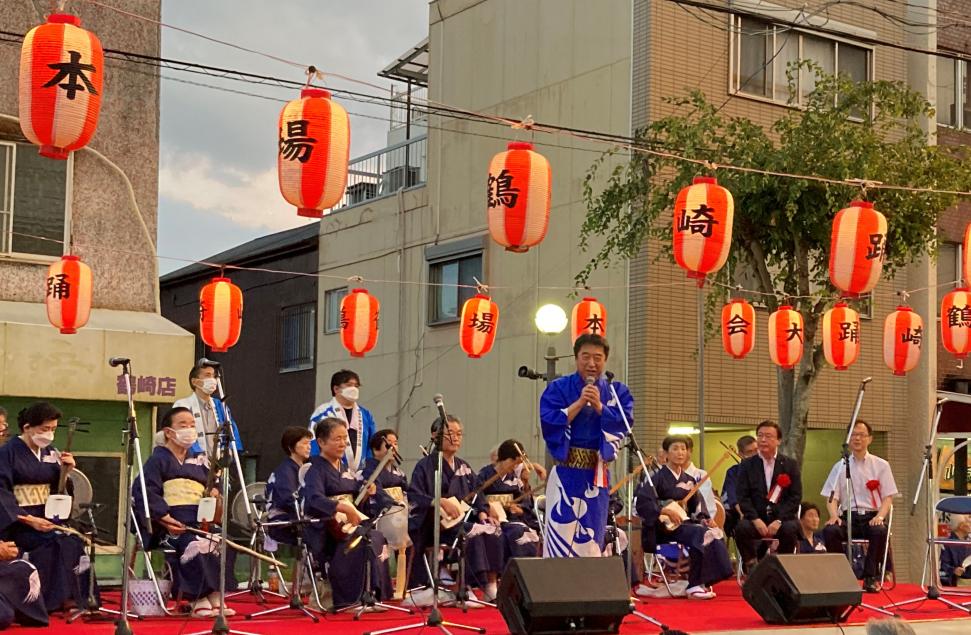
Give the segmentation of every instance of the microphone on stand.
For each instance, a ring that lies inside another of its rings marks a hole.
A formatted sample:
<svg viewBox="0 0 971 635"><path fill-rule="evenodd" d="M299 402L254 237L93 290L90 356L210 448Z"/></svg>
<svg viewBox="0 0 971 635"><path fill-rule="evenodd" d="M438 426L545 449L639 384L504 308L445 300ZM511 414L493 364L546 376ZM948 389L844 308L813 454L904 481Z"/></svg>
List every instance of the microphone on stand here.
<svg viewBox="0 0 971 635"><path fill-rule="evenodd" d="M608 370L604 373L606 378L607 378L608 383L612 382L615 376L614 373Z"/></svg>
<svg viewBox="0 0 971 635"><path fill-rule="evenodd" d="M217 368L221 367L221 362L210 360L204 357L197 360L197 366L205 366Z"/></svg>
<svg viewBox="0 0 971 635"><path fill-rule="evenodd" d="M108 361L109 365L113 367L130 363L130 358L122 357L111 357Z"/></svg>

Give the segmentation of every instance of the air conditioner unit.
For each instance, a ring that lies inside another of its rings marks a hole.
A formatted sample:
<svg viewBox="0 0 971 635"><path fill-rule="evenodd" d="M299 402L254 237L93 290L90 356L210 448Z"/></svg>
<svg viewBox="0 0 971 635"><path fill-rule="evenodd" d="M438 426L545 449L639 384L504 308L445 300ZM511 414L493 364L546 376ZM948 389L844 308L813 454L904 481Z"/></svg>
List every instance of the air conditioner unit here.
<svg viewBox="0 0 971 635"><path fill-rule="evenodd" d="M392 193L400 189L410 187L418 184L420 176L420 168L417 166L408 166L406 171L405 166L397 166L386 171L382 176L381 192L384 194Z"/></svg>
<svg viewBox="0 0 971 635"><path fill-rule="evenodd" d="M363 182L353 183L346 188L346 206L354 205L377 197L378 183L361 181Z"/></svg>

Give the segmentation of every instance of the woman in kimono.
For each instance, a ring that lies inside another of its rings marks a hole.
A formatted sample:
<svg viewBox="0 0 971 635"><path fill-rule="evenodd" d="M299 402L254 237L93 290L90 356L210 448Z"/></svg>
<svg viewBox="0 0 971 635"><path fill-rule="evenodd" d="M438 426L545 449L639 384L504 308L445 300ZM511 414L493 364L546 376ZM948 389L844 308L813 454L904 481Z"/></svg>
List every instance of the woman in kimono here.
<svg viewBox="0 0 971 635"><path fill-rule="evenodd" d="M35 567L30 563L18 558L19 550L14 542L0 542L0 630L4 630L15 622L24 626L47 626L49 621L47 611L41 593L41 585L39 575Z"/></svg>
<svg viewBox="0 0 971 635"><path fill-rule="evenodd" d="M476 489L482 489L487 514L493 520L501 524L504 560L514 557L538 557L539 537L539 525L532 503L532 497L524 495L524 478L519 468L524 462L519 450L522 446L515 439L509 439L498 446L495 464L484 467L479 473L476 480ZM483 485L498 473L502 474L483 490Z"/></svg>
<svg viewBox="0 0 971 635"><path fill-rule="evenodd" d="M275 469L267 480L265 492L268 507L267 520L272 521L293 521L297 519L295 493L299 491L299 470L310 460L312 435L311 431L301 426L290 426L284 430L281 440L281 446L287 458ZM284 526L270 526L267 531L271 540L288 545L295 545L297 541L294 527Z"/></svg>
<svg viewBox="0 0 971 635"><path fill-rule="evenodd" d="M61 412L49 403L38 402L18 413L18 423L21 433L0 448L0 539L14 542L38 572L47 612L63 609L68 602L84 608L86 601L90 563L79 537L57 531L57 525L43 517L48 495L56 493L63 464L70 471L76 465L70 453L60 453L51 446Z"/></svg>

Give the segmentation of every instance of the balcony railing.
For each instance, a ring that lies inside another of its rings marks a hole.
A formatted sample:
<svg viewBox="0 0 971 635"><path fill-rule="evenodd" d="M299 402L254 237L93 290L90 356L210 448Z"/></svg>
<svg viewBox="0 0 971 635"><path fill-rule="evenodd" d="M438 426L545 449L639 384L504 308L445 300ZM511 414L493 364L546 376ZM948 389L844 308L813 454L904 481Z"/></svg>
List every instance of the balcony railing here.
<svg viewBox="0 0 971 635"><path fill-rule="evenodd" d="M391 123L390 127L392 130L406 126L409 120L408 90L399 90L392 86L391 111ZM423 125L427 120L427 87L412 87L411 94L410 121L412 125Z"/></svg>
<svg viewBox="0 0 971 635"><path fill-rule="evenodd" d="M334 210L357 205L370 200L392 195L398 190L412 187L425 183L427 178L427 136L420 136L385 148L379 151L354 159L349 163L348 182L344 197Z"/></svg>

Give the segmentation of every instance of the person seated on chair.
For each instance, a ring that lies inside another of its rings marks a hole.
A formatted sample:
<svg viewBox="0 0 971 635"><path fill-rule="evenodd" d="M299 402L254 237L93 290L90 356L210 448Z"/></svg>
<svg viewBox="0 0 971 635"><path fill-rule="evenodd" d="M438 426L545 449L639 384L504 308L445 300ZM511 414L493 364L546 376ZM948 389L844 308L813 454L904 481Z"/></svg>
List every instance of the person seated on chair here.
<svg viewBox="0 0 971 635"><path fill-rule="evenodd" d="M797 552L801 554L825 552L826 550L822 535L819 531L820 521L819 506L804 500L801 504L800 515L800 527L798 539Z"/></svg>
<svg viewBox="0 0 971 635"><path fill-rule="evenodd" d="M739 466L736 488L737 503L742 514L735 531L735 540L747 571L756 565L758 556L768 550L767 540L778 540L778 552L792 554L796 547L799 529L797 512L802 496L802 486L799 466L795 460L782 454L778 450L782 440L781 428L774 421L764 420L757 425L756 432L757 454L743 461Z"/></svg>
<svg viewBox="0 0 971 635"><path fill-rule="evenodd" d="M398 437L393 429L384 429L374 433L369 442L371 456L366 459L362 471L362 477L367 481L370 477L389 451L397 454ZM408 487L407 475L400 469L398 456L386 463L382 472L375 481L388 495L398 501L403 500L404 493Z"/></svg>
<svg viewBox="0 0 971 635"><path fill-rule="evenodd" d="M656 544L676 542L687 548L690 564L688 579L687 597L693 599L710 599L716 597L711 585L732 576L732 568L722 532L715 527L705 512L697 490L682 508L680 502L695 487L696 481L686 470L689 463L688 436L672 435L665 438L662 444L668 461L653 477L654 489L645 480L636 494L636 511L642 520L642 543L645 547L645 553L654 553Z"/></svg>
<svg viewBox="0 0 971 635"><path fill-rule="evenodd" d="M48 626L48 614L41 592L40 576L35 566L25 560L18 558L19 550L16 544L12 542L0 541L0 630L4 630L15 622L23 626Z"/></svg>
<svg viewBox="0 0 971 635"><path fill-rule="evenodd" d="M504 560L514 557L538 557L539 553L539 524L533 507L531 494L523 488L528 485L529 473L518 469L524 462L520 450L523 446L513 438L503 442L498 448L496 461L480 470L476 480L476 489L482 489L480 500L484 503L479 505L479 509L486 512L492 520L499 522L502 532ZM484 486L492 477L496 477L490 485Z"/></svg>
<svg viewBox="0 0 971 635"><path fill-rule="evenodd" d="M301 426L290 426L285 429L281 438L281 447L287 457L272 473L266 483L265 493L267 505L267 521L297 521L295 493L299 491L299 473L301 468L310 459L312 435L311 431ZM295 546L297 542L294 527L282 526L272 526L267 528L267 533L272 541Z"/></svg>
<svg viewBox="0 0 971 635"><path fill-rule="evenodd" d="M711 478L707 478L703 482L697 495L699 498L699 504L702 506L699 511L706 513L709 518L713 519L716 514L715 494ZM689 435L684 435L687 442L688 458L688 462L685 468L685 472L694 479L696 483L700 482L708 475L707 471L700 468L695 465L692 457L694 446L693 440Z"/></svg>
<svg viewBox="0 0 971 635"><path fill-rule="evenodd" d="M828 499L827 508L829 515L823 534L827 550L831 553L845 553L845 542L847 538L845 516L848 506L852 511L852 535L856 538L865 538L869 542L864 563L864 588L866 592L873 593L878 591L878 578L888 542L888 530L885 522L891 510L893 498L898 492L889 463L885 460L867 452L873 438L871 425L859 418L851 432L849 447L852 453L850 460L851 501L844 501L846 491L844 462L840 460L835 463L820 493Z"/></svg>
<svg viewBox="0 0 971 635"><path fill-rule="evenodd" d="M948 539L952 540L967 541L967 545L943 545L940 562L942 584L948 586L971 586L971 567L965 564L971 556L971 516L963 514L951 514L950 519L951 533Z"/></svg>
<svg viewBox="0 0 971 635"><path fill-rule="evenodd" d="M737 505L736 485L740 463L729 467L726 472L721 494L721 499L725 509L725 525L724 529L726 536L733 537L735 528L742 517ZM757 446L755 438L750 435L744 435L736 440L736 447L741 461L757 454Z"/></svg>
<svg viewBox="0 0 971 635"><path fill-rule="evenodd" d="M328 563L328 577L332 587L334 608L338 609L355 603L363 595L365 580L365 566L371 566L371 591L379 600L390 599L392 592L387 562L388 556L386 542L382 534L367 523L361 526L364 517L354 503L363 485L363 478L342 463L349 440L347 423L335 417L325 417L315 425L316 442L320 450L320 455L311 457L302 485L304 509L309 516L327 521L328 529L310 529L307 534L314 534L321 540L308 542L318 563ZM372 483L367 495L381 497L389 507L393 502Z"/></svg>

